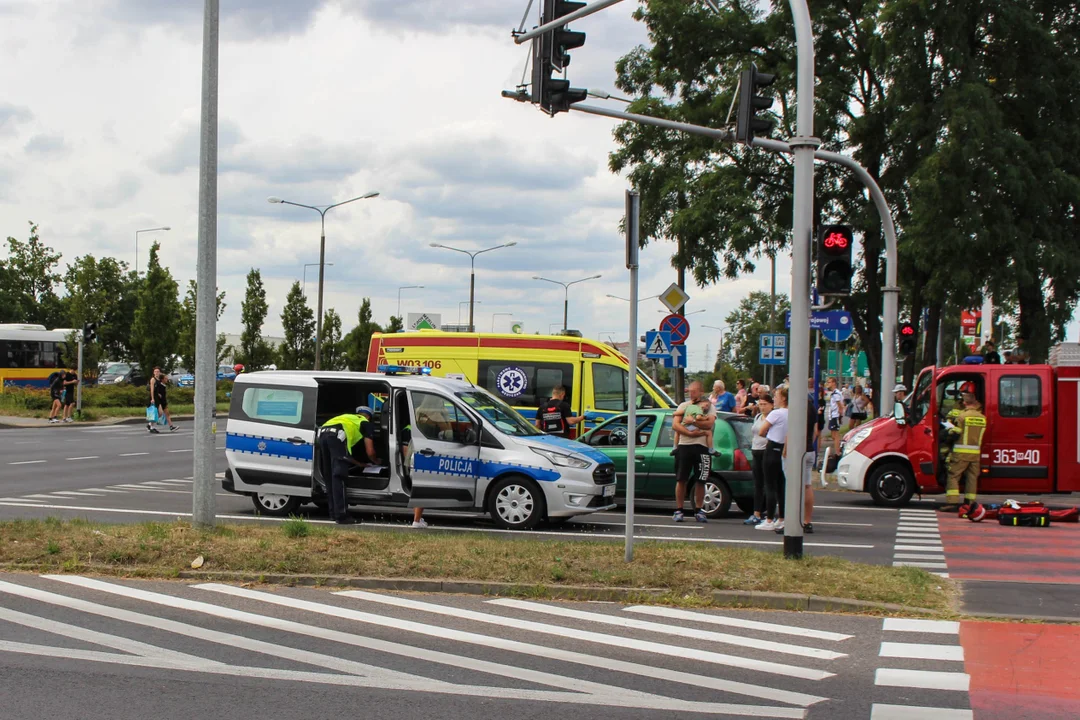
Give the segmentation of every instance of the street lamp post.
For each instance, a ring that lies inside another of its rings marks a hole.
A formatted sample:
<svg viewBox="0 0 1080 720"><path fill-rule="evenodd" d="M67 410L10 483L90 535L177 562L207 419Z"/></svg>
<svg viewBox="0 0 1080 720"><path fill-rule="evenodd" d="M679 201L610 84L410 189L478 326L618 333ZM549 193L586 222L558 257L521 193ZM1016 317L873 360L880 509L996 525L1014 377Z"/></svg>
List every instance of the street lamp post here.
<svg viewBox="0 0 1080 720"><path fill-rule="evenodd" d="M605 297L619 300L627 302L631 301L627 298L611 294L606 294ZM646 300L653 299L659 297L659 295L654 295L638 299L638 303L642 302Z"/></svg>
<svg viewBox="0 0 1080 720"><path fill-rule="evenodd" d="M723 353L725 348L724 343L724 333L726 329L730 329L730 327L726 328L704 324L702 324L702 328L707 328L717 330L720 332L720 352Z"/></svg>
<svg viewBox="0 0 1080 720"><path fill-rule="evenodd" d="M463 301L459 302L459 307L458 324L460 327L461 321L461 316L462 308L466 305L470 305L470 318L472 315L472 305L474 304L472 300L468 301ZM471 324L470 323L469 332L473 331ZM482 304L482 301L476 301L475 304Z"/></svg>
<svg viewBox="0 0 1080 720"><path fill-rule="evenodd" d="M594 279L598 279L603 277L599 274L568 282L563 282L538 276L533 276L533 280L544 281L564 287L564 316L563 327L564 333L568 328L568 291L570 286L579 283Z"/></svg>
<svg viewBox="0 0 1080 720"><path fill-rule="evenodd" d="M344 201L326 206L313 206L293 202L272 196L267 199L271 204L287 204L314 210L320 214L321 222L319 275L319 285L318 290L316 339L314 369L319 370L321 366L321 333L323 314L325 251L325 215L330 209L353 202L357 200L374 198L378 196L379 192L370 192L363 195Z"/></svg>
<svg viewBox="0 0 1080 720"><path fill-rule="evenodd" d="M168 231L172 229L168 226L159 227L139 230L135 231L135 269L136 277L138 277L138 263L139 259L138 246L138 237L140 233L156 231Z"/></svg>
<svg viewBox="0 0 1080 720"><path fill-rule="evenodd" d="M399 319L402 318L401 311L401 294L402 290L409 289L422 289L425 287L422 285L411 285L409 286L403 286L399 287L397 292L398 296L397 307L397 315L396 315Z"/></svg>
<svg viewBox="0 0 1080 720"><path fill-rule="evenodd" d="M319 266L319 263L308 263L304 265L302 291L306 299L306 276L307 268L311 267L315 267ZM326 266L333 266L335 263L326 263Z"/></svg>
<svg viewBox="0 0 1080 720"><path fill-rule="evenodd" d="M476 251L470 251L453 247L438 243L431 243L430 247L445 249L463 253L469 255L471 264L470 275L470 308L468 332L475 332L474 319L475 291L475 260L476 256L484 253L503 248L515 246L517 242L513 241L511 242Z"/></svg>
<svg viewBox="0 0 1080 720"><path fill-rule="evenodd" d="M512 320L513 312L498 312L492 314L492 332L496 331L495 330L495 318L498 316L509 316Z"/></svg>

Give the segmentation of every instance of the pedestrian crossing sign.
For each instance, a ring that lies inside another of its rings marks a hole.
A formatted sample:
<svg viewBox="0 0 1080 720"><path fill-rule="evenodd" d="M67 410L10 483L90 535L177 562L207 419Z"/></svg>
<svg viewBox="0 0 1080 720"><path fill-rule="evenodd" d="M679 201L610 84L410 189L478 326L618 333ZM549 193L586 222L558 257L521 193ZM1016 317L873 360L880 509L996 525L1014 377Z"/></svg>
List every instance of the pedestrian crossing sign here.
<svg viewBox="0 0 1080 720"><path fill-rule="evenodd" d="M656 359L669 358L671 354L671 333L664 331L648 331L646 334L646 357Z"/></svg>

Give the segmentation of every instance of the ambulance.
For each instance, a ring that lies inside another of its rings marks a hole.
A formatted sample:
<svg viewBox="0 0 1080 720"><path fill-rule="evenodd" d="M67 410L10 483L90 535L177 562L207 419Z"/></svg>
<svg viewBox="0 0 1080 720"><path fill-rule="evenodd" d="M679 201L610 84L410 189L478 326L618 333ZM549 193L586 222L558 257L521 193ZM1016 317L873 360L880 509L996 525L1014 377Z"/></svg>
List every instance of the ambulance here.
<svg viewBox="0 0 1080 720"><path fill-rule="evenodd" d="M961 389L971 384L987 418L987 430L983 439L978 494L1043 494L1080 492L1080 344L1071 343L1055 346L1048 365L982 364L924 368L905 403L897 403L894 412L846 433L836 474L840 488L868 492L878 505L897 507L906 505L914 494L944 493L946 470L942 452L949 412L961 404Z"/></svg>
<svg viewBox="0 0 1080 720"><path fill-rule="evenodd" d="M591 339L568 336L441 332L423 331L373 335L369 349L368 372L387 364L430 368L432 375L463 380L483 388L508 403L531 421L539 405L549 398L554 387L561 385L567 389L567 400L574 414L585 418L584 429L577 428L578 435L627 410L630 400L627 357L611 346ZM639 369L633 401L638 409L675 408L677 404Z"/></svg>

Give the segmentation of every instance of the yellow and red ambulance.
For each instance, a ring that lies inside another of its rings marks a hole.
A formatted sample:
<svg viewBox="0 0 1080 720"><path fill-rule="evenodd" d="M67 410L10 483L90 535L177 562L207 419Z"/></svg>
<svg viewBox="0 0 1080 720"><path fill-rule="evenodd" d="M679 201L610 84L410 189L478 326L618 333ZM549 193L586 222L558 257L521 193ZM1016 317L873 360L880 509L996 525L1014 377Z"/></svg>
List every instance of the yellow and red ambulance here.
<svg viewBox="0 0 1080 720"><path fill-rule="evenodd" d="M367 370L374 373L380 365L416 366L429 368L432 375L466 380L500 397L532 421L540 404L550 397L552 389L562 384L567 390L567 400L575 416L585 416L585 429L589 429L611 417L626 411L630 400L628 358L611 346L595 340L580 337L484 333L463 333L422 330L390 334L374 333L370 345ZM634 401L637 408L671 408L677 406L666 393L638 368Z"/></svg>

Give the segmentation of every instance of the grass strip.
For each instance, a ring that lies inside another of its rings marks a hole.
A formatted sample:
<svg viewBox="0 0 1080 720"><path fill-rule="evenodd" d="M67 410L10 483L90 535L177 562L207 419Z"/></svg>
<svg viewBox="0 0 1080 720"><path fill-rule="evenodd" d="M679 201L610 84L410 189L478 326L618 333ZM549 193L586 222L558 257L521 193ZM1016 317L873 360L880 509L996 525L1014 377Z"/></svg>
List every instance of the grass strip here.
<svg viewBox="0 0 1080 720"><path fill-rule="evenodd" d="M139 577L175 577L201 555L204 571L332 575L383 578L501 582L536 588L565 586L612 587L663 591L665 601L685 605L708 605L714 590L780 592L898 604L951 613L953 588L949 581L916 568L867 565L832 557L809 557L799 561L785 561L780 553L741 548L710 547L695 543L637 542L633 564L623 562L623 545L604 542L535 540L425 531L346 530L311 524L297 517L278 525L224 525L212 530L200 530L183 521L116 525L48 518L0 522L0 564L34 572L93 572L102 567Z"/></svg>

